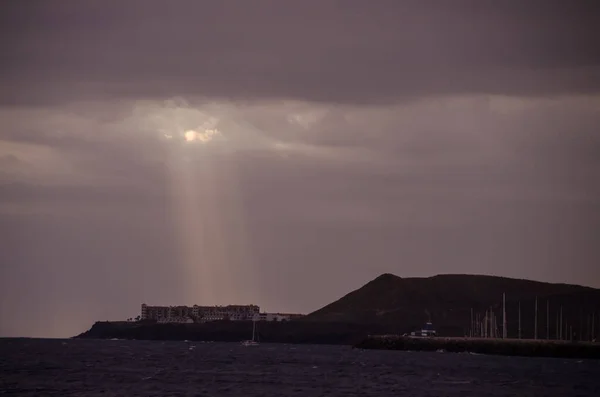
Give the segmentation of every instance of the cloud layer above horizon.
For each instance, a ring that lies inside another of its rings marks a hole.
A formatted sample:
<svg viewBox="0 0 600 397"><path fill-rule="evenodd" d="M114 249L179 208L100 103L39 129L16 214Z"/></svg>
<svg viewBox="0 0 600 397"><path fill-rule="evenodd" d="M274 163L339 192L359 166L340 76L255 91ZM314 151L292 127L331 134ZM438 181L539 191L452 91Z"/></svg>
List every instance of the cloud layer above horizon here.
<svg viewBox="0 0 600 397"><path fill-rule="evenodd" d="M0 253L0 335L71 336L96 320L136 316L140 303L257 303L269 310L309 312L320 307L386 271L405 277L444 273L480 273L600 286L599 249L595 240L600 224L600 73L599 6L597 2L505 2L492 6L484 2L382 1L222 2L129 2L115 6L102 2L33 2L4 4L0 19L0 42L6 61L0 67L0 229L6 241Z"/></svg>

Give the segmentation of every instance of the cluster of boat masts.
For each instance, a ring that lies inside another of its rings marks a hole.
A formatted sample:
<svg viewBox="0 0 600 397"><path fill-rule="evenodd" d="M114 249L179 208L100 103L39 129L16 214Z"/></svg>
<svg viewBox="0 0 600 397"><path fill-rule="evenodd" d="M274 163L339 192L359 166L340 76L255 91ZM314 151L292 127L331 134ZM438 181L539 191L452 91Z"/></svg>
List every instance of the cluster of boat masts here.
<svg viewBox="0 0 600 397"><path fill-rule="evenodd" d="M502 312L502 323L500 327L496 315L491 307L485 311L485 314L475 313L471 310L471 324L469 334L470 337L481 338L508 338L506 312L506 295L503 293ZM564 340L574 341L577 336L573 331L573 325L568 323L565 318L563 322L563 309L562 305L557 311L556 316L556 330L553 338L551 338L550 329L550 301L546 299L546 328L545 339ZM583 314L578 328L579 332L579 340L595 342L595 313L587 314L587 326L584 333ZM535 301L533 340L539 339L538 328L538 299L536 296ZM518 339L524 339L521 324L521 305L519 301L518 306Z"/></svg>
<svg viewBox="0 0 600 397"><path fill-rule="evenodd" d="M470 337L489 338L500 338L507 339L506 299L506 295L503 293L502 306L502 327L500 332L496 315L491 307L487 310L483 316L478 313L474 314L473 309L471 309L471 325L469 335ZM563 320L563 310L562 305L556 315L556 329L555 340L574 340L573 326ZM427 322L423 328L419 331L411 332L410 336L417 337L432 337L437 336L436 332L431 322ZM588 341L595 342L595 313L588 315L587 328ZM256 321L253 320L252 339L240 342L245 346L259 346L256 330ZM533 339L538 340L538 300L536 296L535 302L534 327L534 332ZM547 299L546 304L546 339L550 339L550 303ZM522 340L521 315L521 306L519 301L518 310L518 338ZM579 339L583 340L582 324L579 325L580 332Z"/></svg>

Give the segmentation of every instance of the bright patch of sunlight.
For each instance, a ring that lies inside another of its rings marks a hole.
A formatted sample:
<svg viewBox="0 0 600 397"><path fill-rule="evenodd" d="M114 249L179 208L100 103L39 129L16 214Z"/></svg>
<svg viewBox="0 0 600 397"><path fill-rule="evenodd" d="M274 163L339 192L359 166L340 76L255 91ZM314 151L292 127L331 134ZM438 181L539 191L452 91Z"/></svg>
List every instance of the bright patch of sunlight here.
<svg viewBox="0 0 600 397"><path fill-rule="evenodd" d="M187 142L192 142L196 140L196 135L197 135L196 131L192 130L189 130L184 133L184 137Z"/></svg>
<svg viewBox="0 0 600 397"><path fill-rule="evenodd" d="M207 143L213 139L217 135L221 133L216 129L207 129L202 132L200 132L193 130L187 130L184 134L184 139L188 142L198 141L202 143Z"/></svg>

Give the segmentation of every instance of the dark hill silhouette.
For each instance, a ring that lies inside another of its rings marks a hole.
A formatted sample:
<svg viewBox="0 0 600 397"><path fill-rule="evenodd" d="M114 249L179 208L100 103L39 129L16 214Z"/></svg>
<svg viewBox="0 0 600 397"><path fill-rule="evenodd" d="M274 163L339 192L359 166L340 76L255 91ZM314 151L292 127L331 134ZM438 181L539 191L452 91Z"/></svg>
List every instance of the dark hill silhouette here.
<svg viewBox="0 0 600 397"><path fill-rule="evenodd" d="M496 316L498 327L502 326L502 293L506 292L507 328L509 338L518 337L518 307L521 306L521 334L523 338L534 338L534 311L536 296L538 301L538 339L556 338L560 316L559 311L562 306L563 339L568 340L572 331L575 340L589 340L600 334L600 290L581 286L549 283L489 276L467 275L440 275L428 278L401 278L391 274L383 274L355 291L301 319L281 323L275 322L260 323L258 330L261 341L291 343L327 343L354 344L366 339L368 335L399 334L413 330L429 320L433 322L440 336L462 336L469 335L471 312L482 315L491 308ZM149 321L134 322L98 322L78 338L174 340L239 341L247 338L252 329L249 322L237 321L218 321L201 324L159 324ZM547 302L550 308L550 318L546 314ZM592 332L592 312L595 325Z"/></svg>
<svg viewBox="0 0 600 397"><path fill-rule="evenodd" d="M534 325L535 299L538 298L538 338L546 338L548 332L552 339L556 333L556 321L561 305L563 309L563 334L566 338L572 327L577 340L581 336L585 339L591 338L591 319L594 312L596 336L600 327L600 290L576 285L556 284L502 277L475 275L442 275L426 278L403 278L390 274L383 274L365 285L334 302L308 315L303 321L315 321L395 326L399 332L406 332L418 327L428 320L433 321L441 334L454 335L464 335L469 333L471 312L483 314L490 306L497 317L498 326L502 325L502 294L506 292L507 316L507 328L509 337L518 337L518 306L521 305L521 325L523 337L534 337ZM550 316L549 327L546 317L547 301L550 305Z"/></svg>

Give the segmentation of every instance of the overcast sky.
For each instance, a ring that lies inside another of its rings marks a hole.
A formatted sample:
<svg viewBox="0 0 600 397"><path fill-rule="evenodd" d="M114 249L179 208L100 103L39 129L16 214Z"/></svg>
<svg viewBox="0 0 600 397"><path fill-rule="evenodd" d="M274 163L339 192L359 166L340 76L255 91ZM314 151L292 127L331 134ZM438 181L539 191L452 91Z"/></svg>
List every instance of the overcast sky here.
<svg viewBox="0 0 600 397"><path fill-rule="evenodd" d="M138 316L141 304L218 304L257 303L266 311L312 312L386 271L404 277L454 273L473 273L600 286L600 1L566 1L327 1L61 1L2 1L0 11L0 336L71 336L87 329L94 321Z"/></svg>

